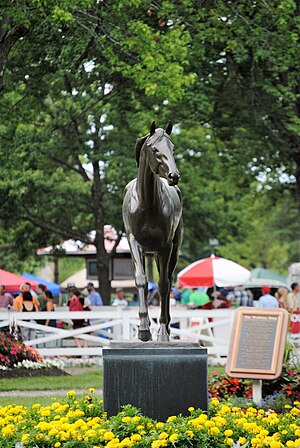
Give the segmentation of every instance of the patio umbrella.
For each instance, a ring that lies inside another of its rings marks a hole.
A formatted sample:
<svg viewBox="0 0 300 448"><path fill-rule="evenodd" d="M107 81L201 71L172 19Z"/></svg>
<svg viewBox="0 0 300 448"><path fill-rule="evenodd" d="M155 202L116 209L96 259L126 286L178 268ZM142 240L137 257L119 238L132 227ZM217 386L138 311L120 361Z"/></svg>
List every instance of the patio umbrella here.
<svg viewBox="0 0 300 448"><path fill-rule="evenodd" d="M199 260L186 267L186 268L179 272L178 276L178 280L181 286L186 287L213 286L234 286L241 285L249 280L251 275L250 271L238 264L230 260L212 255L211 257Z"/></svg>

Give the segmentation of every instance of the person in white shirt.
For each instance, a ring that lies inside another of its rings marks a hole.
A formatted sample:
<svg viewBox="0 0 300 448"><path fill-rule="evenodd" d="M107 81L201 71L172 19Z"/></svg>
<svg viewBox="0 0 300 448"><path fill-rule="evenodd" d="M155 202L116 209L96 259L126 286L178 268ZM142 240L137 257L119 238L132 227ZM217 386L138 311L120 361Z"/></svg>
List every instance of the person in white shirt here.
<svg viewBox="0 0 300 448"><path fill-rule="evenodd" d="M112 303L112 306L128 306L128 302L125 297L123 289L117 289L117 296Z"/></svg>
<svg viewBox="0 0 300 448"><path fill-rule="evenodd" d="M261 308L279 308L278 300L273 296L270 294L271 290L272 289L268 286L263 286L261 290L262 291L262 295L259 299L258 302L258 306Z"/></svg>

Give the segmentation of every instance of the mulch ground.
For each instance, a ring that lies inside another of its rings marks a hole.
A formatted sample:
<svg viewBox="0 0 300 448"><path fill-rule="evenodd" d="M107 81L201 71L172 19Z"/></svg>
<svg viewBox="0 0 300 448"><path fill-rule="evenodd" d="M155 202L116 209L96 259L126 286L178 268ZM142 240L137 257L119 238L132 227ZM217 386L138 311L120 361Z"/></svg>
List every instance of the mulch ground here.
<svg viewBox="0 0 300 448"><path fill-rule="evenodd" d="M34 369L18 368L20 369L0 370L0 379L10 378L29 377L52 376L66 376L70 375L70 374L58 368L48 368Z"/></svg>

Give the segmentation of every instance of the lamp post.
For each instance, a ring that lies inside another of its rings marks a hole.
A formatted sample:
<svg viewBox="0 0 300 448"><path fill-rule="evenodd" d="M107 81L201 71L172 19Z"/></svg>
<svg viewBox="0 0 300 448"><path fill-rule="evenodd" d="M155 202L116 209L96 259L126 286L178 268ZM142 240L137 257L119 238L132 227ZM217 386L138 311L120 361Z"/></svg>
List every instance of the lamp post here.
<svg viewBox="0 0 300 448"><path fill-rule="evenodd" d="M219 240L215 238L210 238L209 241L209 245L211 248L211 255L214 255L215 253L215 252L214 248L218 246L219 244Z"/></svg>

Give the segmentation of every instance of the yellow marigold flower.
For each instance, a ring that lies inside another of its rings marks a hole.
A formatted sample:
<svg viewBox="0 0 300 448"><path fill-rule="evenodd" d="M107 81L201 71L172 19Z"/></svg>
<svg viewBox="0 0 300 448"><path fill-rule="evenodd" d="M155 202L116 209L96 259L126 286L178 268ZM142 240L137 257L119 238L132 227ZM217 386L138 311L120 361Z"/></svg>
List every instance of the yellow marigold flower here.
<svg viewBox="0 0 300 448"><path fill-rule="evenodd" d="M244 437L239 437L238 441L240 445L244 445L246 442L246 438Z"/></svg>
<svg viewBox="0 0 300 448"><path fill-rule="evenodd" d="M92 388L89 388L90 393L94 393L95 392L95 388L91 387Z"/></svg>
<svg viewBox="0 0 300 448"><path fill-rule="evenodd" d="M189 430L188 430L184 433L191 438L195 436L194 435L193 431Z"/></svg>
<svg viewBox="0 0 300 448"><path fill-rule="evenodd" d="M138 425L137 428L139 430L143 430L144 429L144 425ZM158 423L159 423L159 422L158 421Z"/></svg>
<svg viewBox="0 0 300 448"><path fill-rule="evenodd" d="M226 405L223 405L221 408L220 412L224 415L228 414L229 412L230 414L230 407Z"/></svg>
<svg viewBox="0 0 300 448"><path fill-rule="evenodd" d="M58 434L59 431L55 428L54 428L50 430L48 434L50 437L52 436L56 436L54 435Z"/></svg>
<svg viewBox="0 0 300 448"><path fill-rule="evenodd" d="M164 424L163 422L157 422L155 426L156 426L156 428L160 429L161 428L165 425Z"/></svg>
<svg viewBox="0 0 300 448"><path fill-rule="evenodd" d="M172 416L168 417L167 421L170 422L176 419L176 416Z"/></svg>
<svg viewBox="0 0 300 448"><path fill-rule="evenodd" d="M286 404L284 407L284 408L289 409L293 406Z"/></svg>
<svg viewBox="0 0 300 448"><path fill-rule="evenodd" d="M297 448L294 441L289 440L289 441L286 442L286 444L287 448Z"/></svg>
<svg viewBox="0 0 300 448"><path fill-rule="evenodd" d="M270 448L282 448L285 446L283 445L279 442L274 440L274 442L273 440L270 444Z"/></svg>
<svg viewBox="0 0 300 448"><path fill-rule="evenodd" d="M263 409L259 409L258 412L258 414L263 415L265 414L265 411Z"/></svg>
<svg viewBox="0 0 300 448"><path fill-rule="evenodd" d="M220 403L218 399L216 398L212 398L210 401L211 405L216 406L216 407L220 405Z"/></svg>
<svg viewBox="0 0 300 448"><path fill-rule="evenodd" d="M193 407L189 407L188 410L190 412L192 412L196 409Z"/></svg>
<svg viewBox="0 0 300 448"><path fill-rule="evenodd" d="M75 396L76 392L73 390L69 390L71 391L68 391L67 395L68 397L72 397Z"/></svg>
<svg viewBox="0 0 300 448"><path fill-rule="evenodd" d="M225 441L226 444L230 446L234 445L233 444L233 439L231 438L227 438Z"/></svg>
<svg viewBox="0 0 300 448"><path fill-rule="evenodd" d="M169 439L172 443L176 441L177 439L178 441L178 434L174 433L175 434L170 435Z"/></svg>
<svg viewBox="0 0 300 448"><path fill-rule="evenodd" d="M128 416L126 416L122 418L122 422L127 423L131 421L131 418Z"/></svg>
<svg viewBox="0 0 300 448"><path fill-rule="evenodd" d="M228 429L224 431L224 435L227 437L228 437L232 436L233 432L231 429Z"/></svg>
<svg viewBox="0 0 300 448"><path fill-rule="evenodd" d="M168 434L168 433L164 431L165 432L163 432L157 437L161 440L162 439L167 439L169 435Z"/></svg>
<svg viewBox="0 0 300 448"><path fill-rule="evenodd" d="M141 417L140 419L140 416L136 416L132 417L132 423L136 423L140 421Z"/></svg>
<svg viewBox="0 0 300 448"><path fill-rule="evenodd" d="M263 436L267 436L269 433L269 431L265 429L262 429L260 432L261 435Z"/></svg>
<svg viewBox="0 0 300 448"><path fill-rule="evenodd" d="M155 440L157 441L153 441L151 445L151 448L159 448L163 446L162 442L163 442L165 441Z"/></svg>
<svg viewBox="0 0 300 448"><path fill-rule="evenodd" d="M41 405L37 403L32 405L32 409L36 409L41 407Z"/></svg>
<svg viewBox="0 0 300 448"><path fill-rule="evenodd" d="M218 416L212 419L215 421L215 422L217 426L225 426L227 423L226 419L224 417Z"/></svg>
<svg viewBox="0 0 300 448"><path fill-rule="evenodd" d="M30 434L26 433L22 435L21 441L25 443L26 443L28 442L30 438Z"/></svg>
<svg viewBox="0 0 300 448"><path fill-rule="evenodd" d="M56 448L60 447L61 445L61 444L59 441L55 443L54 446Z"/></svg>
<svg viewBox="0 0 300 448"><path fill-rule="evenodd" d="M300 416L300 409L294 407L294 408L291 409L290 414L296 416Z"/></svg>
<svg viewBox="0 0 300 448"><path fill-rule="evenodd" d="M43 435L42 433L38 433L37 435L36 433L35 439L38 440L42 440L44 436Z"/></svg>
<svg viewBox="0 0 300 448"><path fill-rule="evenodd" d="M131 436L131 440L134 442L140 441L141 439L141 435L139 434L134 434Z"/></svg>
<svg viewBox="0 0 300 448"><path fill-rule="evenodd" d="M2 432L5 436L13 434L13 433L15 430L15 429L14 425L10 424L8 424L8 425L2 428Z"/></svg>
<svg viewBox="0 0 300 448"><path fill-rule="evenodd" d="M124 447L128 447L132 446L132 442L129 437L124 438L121 442L114 446L122 448Z"/></svg>
<svg viewBox="0 0 300 448"><path fill-rule="evenodd" d="M113 447L115 448L118 443L119 445L119 439L117 438L115 438L113 439L107 443L106 447L109 448Z"/></svg>
<svg viewBox="0 0 300 448"><path fill-rule="evenodd" d="M114 439L115 436L114 436L113 432L109 431L108 431L106 432L105 432L103 436L104 440L109 441L113 439Z"/></svg>
<svg viewBox="0 0 300 448"><path fill-rule="evenodd" d="M209 434L212 435L218 435L220 432L219 428L215 426L210 428L209 429Z"/></svg>
<svg viewBox="0 0 300 448"><path fill-rule="evenodd" d="M300 404L300 401L296 400L296 402L295 400L293 404L296 406Z"/></svg>
<svg viewBox="0 0 300 448"><path fill-rule="evenodd" d="M215 425L214 421L210 420L209 420L205 422L205 426L206 428L210 428L214 426L215 426Z"/></svg>

